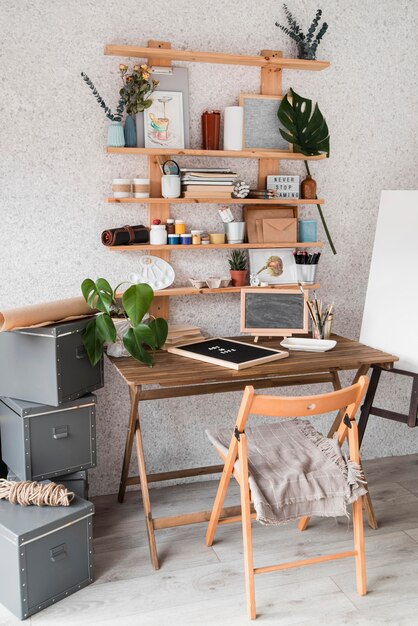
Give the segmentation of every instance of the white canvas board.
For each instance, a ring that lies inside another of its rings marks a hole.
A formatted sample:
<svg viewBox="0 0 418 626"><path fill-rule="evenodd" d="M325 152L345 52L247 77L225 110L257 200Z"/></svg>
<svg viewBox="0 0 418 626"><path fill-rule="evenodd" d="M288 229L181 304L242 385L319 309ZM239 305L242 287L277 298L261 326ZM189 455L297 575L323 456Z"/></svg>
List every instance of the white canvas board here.
<svg viewBox="0 0 418 626"><path fill-rule="evenodd" d="M361 342L400 357L400 362L395 364L396 368L418 373L418 280L417 276L418 264L418 189L407 191L382 191L364 311L360 338Z"/></svg>

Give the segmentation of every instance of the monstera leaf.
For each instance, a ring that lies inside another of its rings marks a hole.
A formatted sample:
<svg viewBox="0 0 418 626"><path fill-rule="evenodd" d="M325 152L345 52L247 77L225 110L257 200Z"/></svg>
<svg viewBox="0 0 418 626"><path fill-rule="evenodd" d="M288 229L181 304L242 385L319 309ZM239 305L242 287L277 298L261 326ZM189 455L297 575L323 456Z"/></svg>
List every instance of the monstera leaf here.
<svg viewBox="0 0 418 626"><path fill-rule="evenodd" d="M278 111L278 116L286 131L280 128L280 133L285 140L292 144L294 151L309 156L315 156L325 152L328 158L330 153L329 138L329 131L325 119L316 103L312 114L312 100L302 97L291 89L289 93L282 101Z"/></svg>
<svg viewBox="0 0 418 626"><path fill-rule="evenodd" d="M106 279L102 278L97 279L96 282L89 278L87 278L82 282L81 289L83 295L88 305L93 309L97 309L102 312L109 313L111 305L113 302L113 291L110 285Z"/></svg>
<svg viewBox="0 0 418 626"><path fill-rule="evenodd" d="M281 134L284 139L293 145L293 150L308 157L313 156L317 156L325 153L328 158L330 154L330 140L328 126L317 104L316 103L312 113L312 100L300 96L294 90L290 89L290 91L282 101L277 114L280 121L286 130L279 128ZM320 204L316 205L329 243L333 254L337 253L322 210ZM307 174L311 175L307 159L304 161Z"/></svg>

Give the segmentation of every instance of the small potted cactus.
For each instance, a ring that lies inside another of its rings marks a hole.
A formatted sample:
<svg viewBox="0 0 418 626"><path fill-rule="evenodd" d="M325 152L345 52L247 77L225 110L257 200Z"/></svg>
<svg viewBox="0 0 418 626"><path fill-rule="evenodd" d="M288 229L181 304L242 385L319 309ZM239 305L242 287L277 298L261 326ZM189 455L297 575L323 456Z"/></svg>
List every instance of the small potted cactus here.
<svg viewBox="0 0 418 626"><path fill-rule="evenodd" d="M241 287L247 285L247 258L246 254L244 250L233 250L231 256L228 260L230 268L230 273L232 281L233 286Z"/></svg>

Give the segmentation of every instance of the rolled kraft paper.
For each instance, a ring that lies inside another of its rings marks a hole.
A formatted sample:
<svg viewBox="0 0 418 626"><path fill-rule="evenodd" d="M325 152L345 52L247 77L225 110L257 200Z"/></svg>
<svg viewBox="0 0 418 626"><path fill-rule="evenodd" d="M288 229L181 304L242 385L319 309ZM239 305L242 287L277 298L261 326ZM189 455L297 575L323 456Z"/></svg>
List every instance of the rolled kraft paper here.
<svg viewBox="0 0 418 626"><path fill-rule="evenodd" d="M142 225L137 225L135 226L125 226L120 228L104 230L101 236L102 243L107 246L113 246L133 244L145 244L149 242L149 229Z"/></svg>
<svg viewBox="0 0 418 626"><path fill-rule="evenodd" d="M40 304L17 308L4 311L0 311L0 332L21 328L37 326L43 326L55 322L92 315L95 311L88 306L83 297L78 297Z"/></svg>
<svg viewBox="0 0 418 626"><path fill-rule="evenodd" d="M243 144L243 107L235 106L225 107L224 118L224 150L242 150Z"/></svg>

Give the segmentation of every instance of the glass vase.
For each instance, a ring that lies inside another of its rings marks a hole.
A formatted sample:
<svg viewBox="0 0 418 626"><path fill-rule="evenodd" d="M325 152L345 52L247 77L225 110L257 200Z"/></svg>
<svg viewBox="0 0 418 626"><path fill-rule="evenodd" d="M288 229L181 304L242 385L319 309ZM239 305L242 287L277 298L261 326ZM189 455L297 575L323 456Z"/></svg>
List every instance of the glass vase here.
<svg viewBox="0 0 418 626"><path fill-rule="evenodd" d="M124 130L121 121L112 121L108 128L107 146L112 147L124 147L125 143Z"/></svg>

